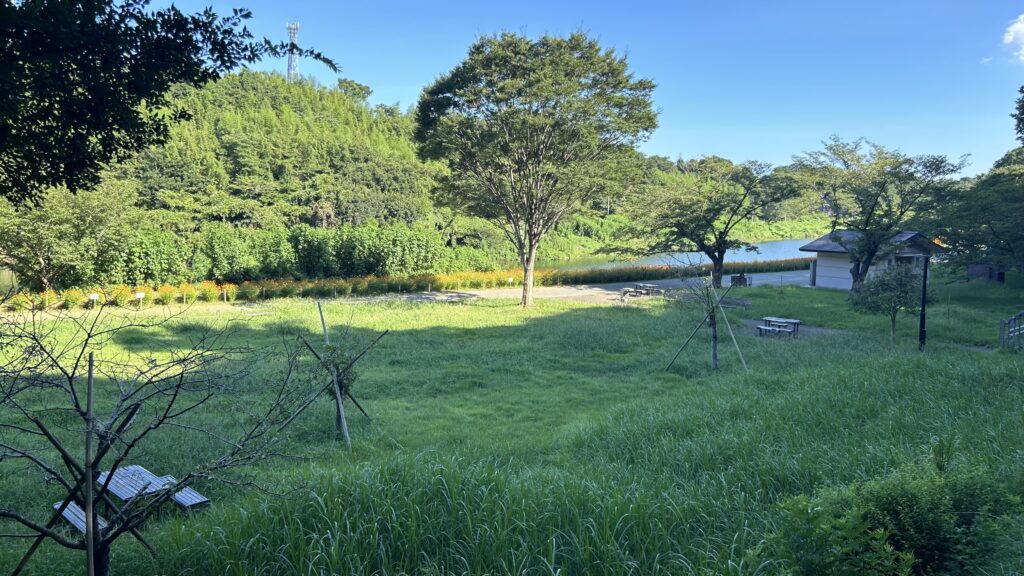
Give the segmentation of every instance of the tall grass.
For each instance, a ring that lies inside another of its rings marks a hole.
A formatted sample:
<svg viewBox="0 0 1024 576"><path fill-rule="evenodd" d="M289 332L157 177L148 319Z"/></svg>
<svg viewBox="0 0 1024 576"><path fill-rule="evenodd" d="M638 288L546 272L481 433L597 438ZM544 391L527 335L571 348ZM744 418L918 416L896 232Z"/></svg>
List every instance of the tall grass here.
<svg viewBox="0 0 1024 576"><path fill-rule="evenodd" d="M850 311L843 293L791 287L755 287L742 293L750 307L728 311L751 372L745 373L731 350L720 349L722 370L708 369L706 334L693 342L670 373L663 366L702 313L686 303L653 300L625 308L543 300L527 311L501 299L455 304L326 304L327 317L336 331L351 323L355 339L388 327L394 331L370 354L353 391L375 419L352 418L355 452L350 458L332 436L330 403L315 404L279 448L283 453L307 455L308 460L285 460L256 469L260 482L284 496L240 495L234 485L199 484L215 504L190 517L169 511L144 530L162 554L154 563L131 541L118 542L114 563L123 574L774 574L782 568L750 553L777 527L783 513L779 503L797 495L880 477L941 452L950 465L975 467L1022 495L1024 431L1019 408L1024 398L1024 356L964 350L962 343L982 343L990 319L1019 304L1021 291L993 286L937 286L928 346L920 353L910 336L917 326L901 323L902 345L889 345L884 320ZM236 327L238 341L258 346L278 341L283 334L316 334L320 327L316 309L300 299L271 301ZM202 329L229 320L199 306L152 338L124 337L110 344L132 354L162 354ZM142 463L169 473L206 455L205 448L170 433L156 436ZM28 479L0 487L0 502L34 503L43 515L60 490ZM748 324L767 313L799 317L809 325L799 339L758 338ZM1018 517L1006 529L1007 546L992 552L990 573L1013 573L1021 566L1024 525ZM76 574L80 565L70 554L47 546L33 568L37 574ZM24 541L0 541L0 566L14 561ZM196 414L213 430L232 426L230 414ZM239 392L260 399L260 372L239 387ZM256 369L270 369L275 359L267 355Z"/></svg>

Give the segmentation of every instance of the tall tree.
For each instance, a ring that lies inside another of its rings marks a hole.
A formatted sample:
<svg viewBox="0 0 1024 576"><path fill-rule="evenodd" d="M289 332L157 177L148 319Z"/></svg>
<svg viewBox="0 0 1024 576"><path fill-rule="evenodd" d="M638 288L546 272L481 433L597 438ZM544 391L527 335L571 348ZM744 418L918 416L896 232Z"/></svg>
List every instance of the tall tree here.
<svg viewBox="0 0 1024 576"><path fill-rule="evenodd" d="M940 191L929 205L927 222L941 235L950 248L951 255L967 261L996 263L1003 267L1024 271L1024 227L1020 224L1024 211L1024 148L1018 148L1009 152L994 164L990 171L971 181L966 180Z"/></svg>
<svg viewBox="0 0 1024 576"><path fill-rule="evenodd" d="M820 191L831 212L833 230L842 229L857 232L856 239L851 241L835 236L840 243L846 242L851 255L851 274L855 288L864 281L873 262L893 246L888 241L909 223L922 200L951 184L948 178L961 170L966 164L966 156L955 163L940 155L908 156L862 139L846 142L835 136L826 142L823 150L808 153L796 158L796 164L809 184Z"/></svg>
<svg viewBox="0 0 1024 576"><path fill-rule="evenodd" d="M1015 120L1015 128L1018 140L1024 145L1024 86L1021 86L1018 91L1020 95L1016 101L1015 110L1010 116Z"/></svg>
<svg viewBox="0 0 1024 576"><path fill-rule="evenodd" d="M641 252L658 253L696 250L704 254L712 263L712 282L714 287L721 287L725 257L728 250L751 246L733 237L735 230L740 223L758 216L765 217L773 206L800 193L793 179L783 174L774 174L766 163L751 162L738 165L720 157L708 157L689 161L681 161L674 165L652 160L651 182L641 190L631 208L633 223L632 235L642 241Z"/></svg>
<svg viewBox="0 0 1024 576"><path fill-rule="evenodd" d="M608 167L611 160L630 155L636 144L649 136L658 123L650 100L655 83L645 79L635 79L628 69L626 58L601 48L596 41L579 32L565 38L545 36L535 41L519 35L508 33L482 38L472 45L464 61L425 90L418 105L416 134L423 157L447 160L455 182L450 202L498 224L515 247L524 272L522 306L531 306L534 270L539 243L561 220L589 203L621 175Z"/></svg>
<svg viewBox="0 0 1024 576"><path fill-rule="evenodd" d="M173 7L150 11L147 0L0 0L0 196L16 202L35 201L46 186L66 185L71 191L96 184L103 164L119 160L166 138L169 123L181 118L184 113L168 107L167 91L174 83L203 84L240 65L298 48L289 44L255 40L243 23L252 16L248 10L237 9L223 18L210 10L188 15ZM314 57L334 67L333 63L314 51L300 50L303 55Z"/></svg>

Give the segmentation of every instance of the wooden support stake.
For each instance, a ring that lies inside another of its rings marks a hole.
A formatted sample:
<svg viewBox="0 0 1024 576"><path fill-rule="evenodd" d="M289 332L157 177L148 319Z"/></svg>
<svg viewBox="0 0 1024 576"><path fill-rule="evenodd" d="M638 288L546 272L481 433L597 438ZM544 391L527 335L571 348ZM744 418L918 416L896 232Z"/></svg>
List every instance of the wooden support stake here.
<svg viewBox="0 0 1024 576"><path fill-rule="evenodd" d="M732 330L725 311L719 300L718 307L721 312L731 338L744 368L749 374L750 371L746 363L736 339ZM715 295L717 298L717 292L712 288Z"/></svg>
<svg viewBox="0 0 1024 576"><path fill-rule="evenodd" d="M87 571L88 576L95 576L95 565L96 555L95 542L96 538L95 529L98 525L95 521L94 490L94 463L92 457L92 444L94 429L93 400L94 378L94 353L90 352L88 358L88 371L86 397L86 425L84 473L85 489L85 512L84 510Z"/></svg>
<svg viewBox="0 0 1024 576"><path fill-rule="evenodd" d="M673 357L667 366L666 371L670 369L678 357L692 339L699 329L707 322L714 310L714 306L712 306L712 309L694 329L690 335L684 342ZM721 302L732 289L732 285L731 284L719 300L714 304L719 307Z"/></svg>
<svg viewBox="0 0 1024 576"><path fill-rule="evenodd" d="M336 366L331 365L327 366L330 371L333 383L333 390L335 398L336 414L336 429L341 432L347 449L351 452L351 441L348 428L343 404L344 396L340 384ZM325 347L330 344L328 331L323 311L321 302L317 301L317 305L322 327Z"/></svg>

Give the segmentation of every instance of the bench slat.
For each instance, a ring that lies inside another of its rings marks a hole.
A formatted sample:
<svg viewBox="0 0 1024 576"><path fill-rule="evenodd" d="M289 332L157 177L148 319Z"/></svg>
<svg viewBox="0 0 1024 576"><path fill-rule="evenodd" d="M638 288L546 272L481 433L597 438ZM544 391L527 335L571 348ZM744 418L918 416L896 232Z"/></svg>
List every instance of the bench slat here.
<svg viewBox="0 0 1024 576"><path fill-rule="evenodd" d="M181 506L186 509L207 504L211 501L189 486L176 492L172 495L172 499ZM170 484L174 484L178 481L172 476L165 476L158 479L163 485Z"/></svg>
<svg viewBox="0 0 1024 576"><path fill-rule="evenodd" d="M152 494L163 489L167 486L176 484L177 480L173 475L158 477L140 465L131 465L118 469L111 480L109 486L110 491L123 500L128 501L140 495ZM171 498L182 507L186 509L210 503L210 500L190 487L186 487L174 493ZM105 482L108 472L103 472L98 476L101 483Z"/></svg>
<svg viewBox="0 0 1024 576"><path fill-rule="evenodd" d="M61 514L63 518L82 533L86 533L86 527L85 512L79 505L74 502L70 502ZM101 531L107 527L107 522L101 517L97 516L97 522ZM55 502L53 505L54 510L59 509L63 502Z"/></svg>

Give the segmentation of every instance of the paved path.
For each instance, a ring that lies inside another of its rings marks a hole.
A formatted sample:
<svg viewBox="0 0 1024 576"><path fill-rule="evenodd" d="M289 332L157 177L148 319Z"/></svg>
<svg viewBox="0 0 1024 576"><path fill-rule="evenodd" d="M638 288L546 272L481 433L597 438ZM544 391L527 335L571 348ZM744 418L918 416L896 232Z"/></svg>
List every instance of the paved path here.
<svg viewBox="0 0 1024 576"><path fill-rule="evenodd" d="M618 298L623 288L633 288L637 281L615 283L563 286L542 286L534 288L534 298L566 298L592 301ZM807 286L809 281L809 270L775 273L757 273L748 275L752 280L752 286L773 285L794 285ZM504 298L521 298L522 288L511 288L475 290L466 290L462 292L476 297L489 299ZM673 279L649 280L642 282L655 285L663 289L680 288L694 279L683 280L674 277ZM729 275L722 280L725 286L729 286Z"/></svg>
<svg viewBox="0 0 1024 576"><path fill-rule="evenodd" d="M339 301L350 303L360 303L399 299L418 302L455 302L478 298L485 299L520 299L522 294L521 287L511 288L409 293L345 298ZM597 303L609 303L618 300L623 288L633 288L638 281L616 283L555 286L540 286L534 288L534 298L549 298L569 299ZM775 285L795 285L806 286L809 281L809 270L774 273L757 273L748 275L751 279L752 286ZM653 284L662 289L672 289L681 288L696 279L683 280L676 278L659 280L647 280L642 283ZM722 280L727 287L730 279L728 275Z"/></svg>

